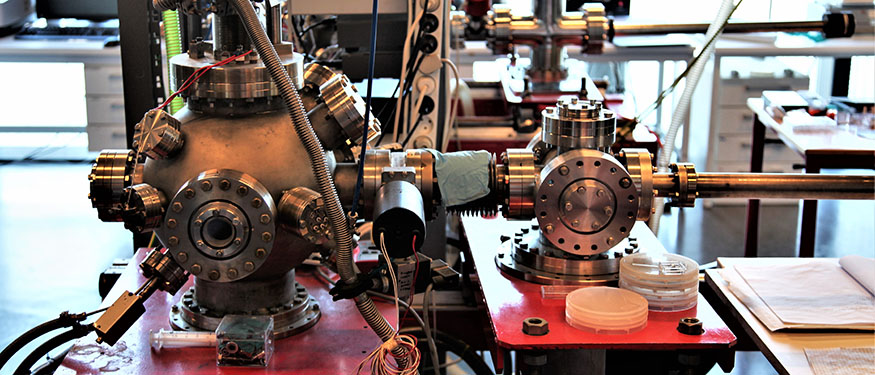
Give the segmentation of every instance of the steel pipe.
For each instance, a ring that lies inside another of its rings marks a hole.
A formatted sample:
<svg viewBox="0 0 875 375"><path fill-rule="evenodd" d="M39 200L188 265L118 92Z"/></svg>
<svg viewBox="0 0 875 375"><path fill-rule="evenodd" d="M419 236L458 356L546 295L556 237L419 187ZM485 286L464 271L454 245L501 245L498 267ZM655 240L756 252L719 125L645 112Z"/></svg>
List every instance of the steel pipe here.
<svg viewBox="0 0 875 375"><path fill-rule="evenodd" d="M823 31L827 23L819 19L818 21L798 21L776 22L733 22L728 24L722 32L726 33L777 32L775 31L792 32ZM704 34L707 30L710 24L704 23L699 24L613 24L614 34L618 36L625 35L662 35L672 33L683 33L687 34L698 33Z"/></svg>
<svg viewBox="0 0 875 375"><path fill-rule="evenodd" d="M833 175L811 174L772 174L750 173L705 173L696 173L696 188L697 198L778 198L801 199L845 199L868 200L875 199L875 175ZM658 173L653 175L653 186L656 197L670 197L678 190L673 173Z"/></svg>

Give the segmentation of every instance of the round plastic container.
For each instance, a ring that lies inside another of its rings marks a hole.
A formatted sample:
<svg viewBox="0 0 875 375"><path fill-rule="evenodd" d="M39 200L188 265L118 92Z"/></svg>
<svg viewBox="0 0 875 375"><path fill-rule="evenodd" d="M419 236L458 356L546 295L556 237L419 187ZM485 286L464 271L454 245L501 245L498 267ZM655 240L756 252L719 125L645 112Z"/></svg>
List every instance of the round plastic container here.
<svg viewBox="0 0 875 375"><path fill-rule="evenodd" d="M638 331L646 327L648 314L648 301L643 297L631 291L610 287L587 287L569 293L566 297L566 322L573 327L585 331L600 334L624 334Z"/></svg>
<svg viewBox="0 0 875 375"><path fill-rule="evenodd" d="M660 254L638 253L623 258L620 263L620 277L619 284L620 288L632 291L646 298L650 310L657 311L681 311L696 306L698 299L698 265L695 261L679 255L664 253Z"/></svg>

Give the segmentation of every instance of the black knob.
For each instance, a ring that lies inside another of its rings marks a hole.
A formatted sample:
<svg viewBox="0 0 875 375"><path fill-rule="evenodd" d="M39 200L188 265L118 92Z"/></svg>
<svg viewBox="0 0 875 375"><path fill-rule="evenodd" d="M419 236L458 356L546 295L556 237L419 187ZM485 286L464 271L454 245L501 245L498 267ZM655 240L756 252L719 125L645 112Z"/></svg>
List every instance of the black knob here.
<svg viewBox="0 0 875 375"><path fill-rule="evenodd" d="M823 20L824 24L823 29L823 33L826 38L834 38L849 37L853 35L855 30L855 19L853 14L845 12L841 12L839 13L828 13L823 15Z"/></svg>

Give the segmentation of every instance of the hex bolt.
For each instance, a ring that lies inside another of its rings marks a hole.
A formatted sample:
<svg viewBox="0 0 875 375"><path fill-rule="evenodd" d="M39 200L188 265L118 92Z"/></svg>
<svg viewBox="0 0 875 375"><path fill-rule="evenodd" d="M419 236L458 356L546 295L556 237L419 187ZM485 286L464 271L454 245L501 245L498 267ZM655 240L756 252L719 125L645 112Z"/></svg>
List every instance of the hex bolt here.
<svg viewBox="0 0 875 375"><path fill-rule="evenodd" d="M553 233L555 228L554 227L552 224L547 224L544 229L545 229L546 233L549 234Z"/></svg>
<svg viewBox="0 0 875 375"><path fill-rule="evenodd" d="M210 191L212 188L212 183L209 181L202 181L201 184L201 189L206 192L206 191Z"/></svg>
<svg viewBox="0 0 875 375"><path fill-rule="evenodd" d="M572 211L574 208L571 202L566 202L564 207L566 211Z"/></svg>
<svg viewBox="0 0 875 375"><path fill-rule="evenodd" d="M179 239L175 236L171 236L168 240L168 244L171 246L175 246L178 245L179 241Z"/></svg>
<svg viewBox="0 0 875 375"><path fill-rule="evenodd" d="M193 264L191 267L191 270L190 270L192 274L197 275L201 273L202 269L201 265L197 264Z"/></svg>
<svg viewBox="0 0 875 375"><path fill-rule="evenodd" d="M694 317L686 317L680 319L678 324L677 329L680 333L688 335L701 335L704 333L703 324L698 318Z"/></svg>
<svg viewBox="0 0 875 375"><path fill-rule="evenodd" d="M227 272L229 278L233 279L237 278L238 274L238 271L234 268L229 268Z"/></svg>
<svg viewBox="0 0 875 375"><path fill-rule="evenodd" d="M228 190L231 186L230 180L224 179L220 181L219 185L220 189L224 190Z"/></svg>
<svg viewBox="0 0 875 375"><path fill-rule="evenodd" d="M531 317L524 319L522 330L524 334L535 336L541 336L546 335L549 331L549 326L547 320L537 317Z"/></svg>
<svg viewBox="0 0 875 375"><path fill-rule="evenodd" d="M179 212L183 209L183 205L179 202L174 202L171 206L171 208L173 211L178 213Z"/></svg>
<svg viewBox="0 0 875 375"><path fill-rule="evenodd" d="M272 238L272 237L271 233L267 232L263 232L265 233L262 233L261 237L264 242L270 242Z"/></svg>
<svg viewBox="0 0 875 375"><path fill-rule="evenodd" d="M199 219L198 219L194 221L194 225L198 227L200 227L203 223L203 221Z"/></svg>
<svg viewBox="0 0 875 375"><path fill-rule="evenodd" d="M242 185L238 187L237 191L238 195L243 196L244 196L249 193L249 188L243 185Z"/></svg>
<svg viewBox="0 0 875 375"><path fill-rule="evenodd" d="M598 229L600 227L600 223L597 221L593 221L592 226L591 224L592 229Z"/></svg>
<svg viewBox="0 0 875 375"><path fill-rule="evenodd" d="M245 262L243 267L245 271L250 272L254 270L255 266L253 262L249 261L248 261L246 262Z"/></svg>
<svg viewBox="0 0 875 375"><path fill-rule="evenodd" d="M224 251L222 250L216 250L215 253L216 256L220 257L224 255Z"/></svg>
<svg viewBox="0 0 875 375"><path fill-rule="evenodd" d="M196 246L199 247L204 247L205 245L204 241L200 240L196 241Z"/></svg>
<svg viewBox="0 0 875 375"><path fill-rule="evenodd" d="M189 188L187 188L184 192L184 196L189 199L190 199L194 198L196 193L195 192L193 189Z"/></svg>
<svg viewBox="0 0 875 375"><path fill-rule="evenodd" d="M183 263L187 262L188 258L188 257L187 253L183 252L179 252L177 255L177 260L182 263Z"/></svg>
<svg viewBox="0 0 875 375"><path fill-rule="evenodd" d="M255 256L258 258L263 258L266 254L266 250L263 248L257 248L255 252Z"/></svg>
<svg viewBox="0 0 875 375"><path fill-rule="evenodd" d="M578 191L576 192L582 194L586 192L586 188L583 186L579 186L576 191Z"/></svg>
<svg viewBox="0 0 875 375"><path fill-rule="evenodd" d="M626 176L619 181L620 186L623 188L629 188L632 184L632 180Z"/></svg>
<svg viewBox="0 0 875 375"><path fill-rule="evenodd" d="M613 212L611 208L611 207L606 206L605 205L604 210L605 215L610 216L611 216Z"/></svg>
<svg viewBox="0 0 875 375"><path fill-rule="evenodd" d="M605 195L605 191L603 189L599 189L596 194L596 196L601 197L603 197Z"/></svg>
<svg viewBox="0 0 875 375"><path fill-rule="evenodd" d="M215 280L219 279L220 275L219 271L218 271L214 269L214 270L209 271L208 275L209 279L214 280Z"/></svg>
<svg viewBox="0 0 875 375"><path fill-rule="evenodd" d="M167 223L167 227L171 229L176 228L177 226L177 221L174 219L168 219Z"/></svg>
<svg viewBox="0 0 875 375"><path fill-rule="evenodd" d="M258 208L261 207L262 203L263 203L261 199L256 197L252 200L251 204L254 208Z"/></svg>
<svg viewBox="0 0 875 375"><path fill-rule="evenodd" d="M260 221L262 224L266 224L270 223L271 219L270 215L265 213L260 216Z"/></svg>
<svg viewBox="0 0 875 375"><path fill-rule="evenodd" d="M563 165L559 168L559 171L560 175L564 176L568 174L569 173L569 169L567 166Z"/></svg>
<svg viewBox="0 0 875 375"><path fill-rule="evenodd" d="M234 245L236 245L238 246L242 244L242 239L238 237L233 240Z"/></svg>
<svg viewBox="0 0 875 375"><path fill-rule="evenodd" d="M578 220L573 220L572 222L572 226L574 227L578 227L580 225L580 221Z"/></svg>

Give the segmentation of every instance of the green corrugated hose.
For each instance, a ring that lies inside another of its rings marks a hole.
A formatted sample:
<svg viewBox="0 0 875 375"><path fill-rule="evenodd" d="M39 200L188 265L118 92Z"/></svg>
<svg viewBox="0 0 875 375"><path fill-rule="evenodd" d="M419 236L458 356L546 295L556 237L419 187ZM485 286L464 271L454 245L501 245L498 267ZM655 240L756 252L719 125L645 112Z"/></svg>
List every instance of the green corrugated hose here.
<svg viewBox="0 0 875 375"><path fill-rule="evenodd" d="M162 15L164 30L164 37L167 60L168 77L170 77L170 66L169 62L171 58L182 53L182 47L180 35L180 28L178 11L172 10L164 10ZM172 114L181 109L184 105L183 99L177 95L170 103L170 113ZM168 91L168 96L171 94Z"/></svg>

